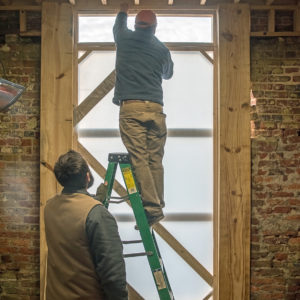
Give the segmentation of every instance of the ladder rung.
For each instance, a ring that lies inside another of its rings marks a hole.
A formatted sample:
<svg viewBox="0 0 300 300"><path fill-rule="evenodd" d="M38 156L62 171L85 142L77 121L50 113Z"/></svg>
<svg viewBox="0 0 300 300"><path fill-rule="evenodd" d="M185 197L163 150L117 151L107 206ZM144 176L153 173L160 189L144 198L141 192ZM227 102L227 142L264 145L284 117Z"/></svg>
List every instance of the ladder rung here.
<svg viewBox="0 0 300 300"><path fill-rule="evenodd" d="M122 200L117 201L111 200L109 200L108 203L114 204L118 204L129 201L125 199Z"/></svg>
<svg viewBox="0 0 300 300"><path fill-rule="evenodd" d="M129 241L122 241L123 244L131 244L138 243L142 243L142 240L131 240Z"/></svg>
<svg viewBox="0 0 300 300"><path fill-rule="evenodd" d="M123 257L126 258L131 257L146 256L151 256L154 254L150 251L148 251L146 252L135 253L129 254L124 254Z"/></svg>
<svg viewBox="0 0 300 300"><path fill-rule="evenodd" d="M129 199L129 195L124 195L126 196L119 197L115 196L112 196L108 199Z"/></svg>

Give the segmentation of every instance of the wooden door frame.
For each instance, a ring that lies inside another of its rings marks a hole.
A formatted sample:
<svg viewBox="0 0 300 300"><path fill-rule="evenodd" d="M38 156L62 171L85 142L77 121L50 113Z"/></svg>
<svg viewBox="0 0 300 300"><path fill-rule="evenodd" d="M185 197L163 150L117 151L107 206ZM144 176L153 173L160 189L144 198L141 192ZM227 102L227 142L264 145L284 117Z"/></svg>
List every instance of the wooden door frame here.
<svg viewBox="0 0 300 300"><path fill-rule="evenodd" d="M215 140L214 155L215 160L214 228L214 299L224 300L249 299L250 289L250 118L249 114L250 82L250 9L248 4L226 4L218 7L216 22L219 29L215 37L218 47L217 63L215 68L215 75L218 80L218 86L215 90L215 121L214 136ZM73 108L77 93L74 89L77 74L74 69L77 51L74 41L74 28L76 21L74 17L75 7L68 3L47 0L42 2L42 51L41 100L41 162L53 165L59 155L77 146L74 142L76 138L73 131ZM61 189L50 170L41 165L40 255L41 285L41 299L44 299L47 249L45 240L43 211L46 201ZM90 0L88 9L94 8L99 9L99 1ZM182 12L183 6L168 8L174 14ZM167 6L161 1L155 0L153 6L161 8ZM189 10L195 13L200 7L185 7L185 14ZM78 0L78 10L83 2ZM117 11L115 3L112 12ZM205 8L212 11L217 8Z"/></svg>

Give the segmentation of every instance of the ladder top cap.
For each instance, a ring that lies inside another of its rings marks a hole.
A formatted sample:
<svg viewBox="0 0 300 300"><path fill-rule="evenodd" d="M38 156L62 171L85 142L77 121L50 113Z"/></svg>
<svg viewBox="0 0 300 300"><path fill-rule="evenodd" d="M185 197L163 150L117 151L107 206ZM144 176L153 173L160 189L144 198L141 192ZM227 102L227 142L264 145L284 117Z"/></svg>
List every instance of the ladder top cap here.
<svg viewBox="0 0 300 300"><path fill-rule="evenodd" d="M111 162L126 163L130 163L130 161L129 154L127 153L123 153L119 152L121 153L109 153L108 157L108 161Z"/></svg>

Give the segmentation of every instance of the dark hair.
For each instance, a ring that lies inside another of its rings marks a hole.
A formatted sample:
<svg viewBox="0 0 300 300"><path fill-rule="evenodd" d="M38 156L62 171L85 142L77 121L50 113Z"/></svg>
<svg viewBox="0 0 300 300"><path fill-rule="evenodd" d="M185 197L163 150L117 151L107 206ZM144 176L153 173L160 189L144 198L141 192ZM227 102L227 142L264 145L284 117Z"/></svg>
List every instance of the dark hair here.
<svg viewBox="0 0 300 300"><path fill-rule="evenodd" d="M57 180L62 186L67 187L86 188L87 183L86 174L90 171L88 165L84 159L81 154L73 150L71 150L66 153L60 156L54 167L54 172Z"/></svg>

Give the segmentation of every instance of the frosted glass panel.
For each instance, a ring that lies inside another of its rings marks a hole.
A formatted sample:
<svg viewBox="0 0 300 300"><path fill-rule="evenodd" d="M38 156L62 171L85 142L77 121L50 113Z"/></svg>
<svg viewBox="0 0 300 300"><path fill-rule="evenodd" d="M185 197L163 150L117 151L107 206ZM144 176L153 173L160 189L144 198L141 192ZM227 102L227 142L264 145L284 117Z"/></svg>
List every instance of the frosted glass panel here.
<svg viewBox="0 0 300 300"><path fill-rule="evenodd" d="M165 174L165 198L166 206L164 210L167 218L161 222L166 228L209 272L213 273L213 225L211 221L196 222L172 221L168 218L169 214L202 213L213 214L213 137L167 137L164 160ZM213 65L198 51L174 51L171 53L174 63L174 75L171 80L163 81L164 99L164 111L167 116L167 125L169 129L175 128L182 129L213 129ZM112 152L127 152L120 137L94 138L80 137L80 129L119 129L119 107L112 103L113 89L81 120L77 127L79 134L79 140L96 159L106 168L108 164L108 154ZM158 244L175 298L182 300L195 300L202 299L211 291L211 287L190 267L156 234ZM159 17L158 22L157 35L163 42L212 42L212 17ZM115 51L94 51L79 64L78 76L79 84L79 104L111 73L115 66ZM126 258L127 281L147 300L159 300L159 298L146 257ZM103 17L79 16L79 42L113 42L112 29L115 18L110 16ZM131 208L124 203L119 205L110 204L109 209L118 221L119 232L122 240L133 240L140 239L139 231L134 230L135 222L123 218L133 216ZM124 253L140 252L144 251L142 244L124 245ZM96 189L103 180L92 170L95 180L94 186L89 189L89 193L95 193ZM116 178L124 187L122 175L118 167ZM133 30L134 18L129 17L129 25ZM213 57L212 51L207 54ZM79 56L84 54L80 51ZM114 191L112 195L117 196Z"/></svg>
<svg viewBox="0 0 300 300"><path fill-rule="evenodd" d="M158 25L156 31L156 35L162 42L203 42L207 43L212 42L212 17L165 17L158 16L157 19ZM114 42L112 30L115 20L115 16L79 16L79 43L90 42ZM135 17L131 15L128 19L128 28L134 31L134 23Z"/></svg>
<svg viewBox="0 0 300 300"><path fill-rule="evenodd" d="M164 212L174 213L197 212L212 213L212 209L213 188L212 181L213 171L212 162L213 151L212 138L168 138L166 143L164 160L165 172L165 198L166 206Z"/></svg>
<svg viewBox="0 0 300 300"><path fill-rule="evenodd" d="M79 80L78 84L79 94L78 102L80 103L101 83L115 68L115 52L111 51L94 51L86 57L79 65L78 71L79 75L78 80Z"/></svg>
<svg viewBox="0 0 300 300"><path fill-rule="evenodd" d="M213 65L199 52L181 52L177 51L172 53L172 58L174 62L174 74L171 80L167 80L163 81L165 111L167 114L167 126L170 128L212 128L213 116Z"/></svg>
<svg viewBox="0 0 300 300"><path fill-rule="evenodd" d="M213 116L213 65L199 52L185 52L173 51L172 56L174 63L174 75L171 80L163 81L165 111L167 115L167 124L168 128L212 128ZM79 66L79 100L80 102L91 93L114 68L115 53L106 51L95 51L82 62ZM118 128L118 119L119 107L113 104L112 105L113 89L97 104L79 124L79 128L99 128L103 129L111 128L115 129Z"/></svg>
<svg viewBox="0 0 300 300"><path fill-rule="evenodd" d="M83 129L93 128L110 129L119 129L119 107L113 104L112 101L114 90L114 88L82 119L78 125L78 128Z"/></svg>

